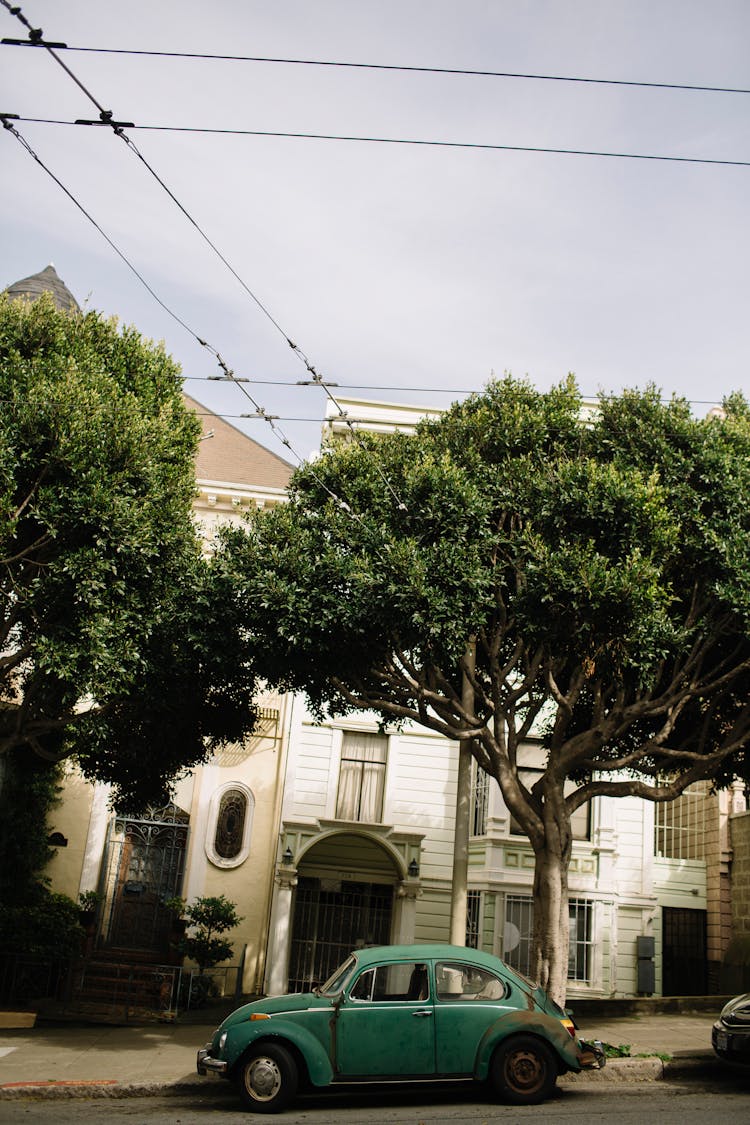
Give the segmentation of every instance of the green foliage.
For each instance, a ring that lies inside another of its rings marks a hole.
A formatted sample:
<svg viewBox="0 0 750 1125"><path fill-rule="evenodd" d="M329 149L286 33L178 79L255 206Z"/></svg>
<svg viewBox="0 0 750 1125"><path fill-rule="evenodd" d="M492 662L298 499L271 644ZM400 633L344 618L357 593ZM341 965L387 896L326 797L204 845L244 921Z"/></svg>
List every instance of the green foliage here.
<svg viewBox="0 0 750 1125"><path fill-rule="evenodd" d="M54 958L79 955L84 934L80 924L80 910L77 904L67 896L50 892L44 884L39 883L27 890L26 899L22 904L9 905L0 910L0 953L19 953L29 957Z"/></svg>
<svg viewBox="0 0 750 1125"><path fill-rule="evenodd" d="M624 1058L631 1057L631 1048L629 1044L621 1044L617 1046L602 1042L602 1048L606 1058Z"/></svg>
<svg viewBox="0 0 750 1125"><path fill-rule="evenodd" d="M61 776L60 768L26 753L21 749L15 749L0 758L0 906L4 908L23 904L30 895L35 895L40 874L54 853L47 841L49 833L47 818L56 802Z"/></svg>
<svg viewBox="0 0 750 1125"><path fill-rule="evenodd" d="M180 899L169 899L164 905L188 922L189 932L179 945L180 951L196 963L201 974L231 957L233 953L233 945L220 935L237 926L243 920L236 912L236 905L224 896L197 897L190 906Z"/></svg>
<svg viewBox="0 0 750 1125"><path fill-rule="evenodd" d="M226 580L218 566L202 558L192 516L198 420L183 407L179 369L160 347L96 314L74 315L58 312L46 296L32 305L0 297L0 551L1 632L6 655L0 675L0 752L20 746L52 761L73 753L87 776L112 783L119 804L132 810L163 800L174 774L202 760L214 744L240 737L252 726L253 675L246 646L241 649L233 613L225 610Z"/></svg>
<svg viewBox="0 0 750 1125"><path fill-rule="evenodd" d="M374 706L386 719L413 718L456 738L470 726L479 739L479 761L503 783L506 799L524 800L520 818L528 830L541 829L541 788L530 802L513 782L516 746L532 732L544 732L554 775L589 778L603 766L633 770L643 778L714 776L725 765L742 770L750 720L742 702L750 658L750 411L739 396L726 401L727 419L696 420L681 399L664 404L654 388L606 398L587 416L572 380L544 394L508 377L409 435L373 436L331 449L293 477L289 505L255 517L247 530L227 532L227 555L236 570L242 615L269 680L305 691L321 714ZM471 638L477 637L476 708L469 719L460 710L462 657ZM580 791L568 803L583 803Z"/></svg>

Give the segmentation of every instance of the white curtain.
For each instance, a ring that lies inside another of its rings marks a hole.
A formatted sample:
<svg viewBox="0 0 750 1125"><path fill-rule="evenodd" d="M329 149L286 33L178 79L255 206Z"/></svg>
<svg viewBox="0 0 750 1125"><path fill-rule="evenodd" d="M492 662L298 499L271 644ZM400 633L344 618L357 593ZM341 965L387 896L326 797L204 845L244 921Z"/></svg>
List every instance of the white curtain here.
<svg viewBox="0 0 750 1125"><path fill-rule="evenodd" d="M383 801L387 748L387 740L385 736L354 732L345 732L343 738L336 816L340 819L376 823L382 820Z"/></svg>

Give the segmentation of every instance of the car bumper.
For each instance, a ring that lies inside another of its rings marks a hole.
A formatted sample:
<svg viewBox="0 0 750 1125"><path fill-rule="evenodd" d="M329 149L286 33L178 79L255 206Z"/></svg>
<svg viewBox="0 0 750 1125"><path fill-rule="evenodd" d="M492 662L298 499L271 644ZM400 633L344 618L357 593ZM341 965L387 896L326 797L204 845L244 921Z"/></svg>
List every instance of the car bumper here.
<svg viewBox="0 0 750 1125"><path fill-rule="evenodd" d="M750 1032L731 1030L719 1021L712 1026L712 1045L715 1052L721 1058L732 1061L738 1061L750 1063Z"/></svg>
<svg viewBox="0 0 750 1125"><path fill-rule="evenodd" d="M227 1074L227 1063L223 1060L216 1059L211 1056L209 1047L198 1049L197 1058L197 1071L199 1075L216 1074L223 1076Z"/></svg>
<svg viewBox="0 0 750 1125"><path fill-rule="evenodd" d="M601 1041L596 1040L592 1041L580 1041L580 1053L579 1060L581 1068L586 1070L601 1069L606 1066L606 1056Z"/></svg>

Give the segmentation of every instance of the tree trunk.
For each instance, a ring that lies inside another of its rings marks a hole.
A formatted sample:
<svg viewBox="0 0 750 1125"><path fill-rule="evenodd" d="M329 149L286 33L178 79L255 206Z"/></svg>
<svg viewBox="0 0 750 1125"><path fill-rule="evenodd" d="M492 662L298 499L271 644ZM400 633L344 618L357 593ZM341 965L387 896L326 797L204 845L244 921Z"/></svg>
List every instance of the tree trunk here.
<svg viewBox="0 0 750 1125"><path fill-rule="evenodd" d="M545 787L544 826L544 839L535 847L534 900L534 917L532 963L536 969L536 979L562 1007L565 1002L568 973L570 933L569 916L568 873L572 850L572 836L569 817L561 792Z"/></svg>

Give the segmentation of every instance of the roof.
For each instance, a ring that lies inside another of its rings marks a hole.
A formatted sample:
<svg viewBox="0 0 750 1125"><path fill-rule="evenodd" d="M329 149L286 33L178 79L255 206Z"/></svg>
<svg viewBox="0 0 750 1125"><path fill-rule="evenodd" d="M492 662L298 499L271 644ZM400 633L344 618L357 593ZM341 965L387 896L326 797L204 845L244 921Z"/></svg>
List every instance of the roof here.
<svg viewBox="0 0 750 1125"><path fill-rule="evenodd" d="M293 471L293 466L193 399L184 394L183 398L187 408L197 414L203 431L203 439L199 442L196 463L196 475L199 481L212 481L240 485L285 490Z"/></svg>
<svg viewBox="0 0 750 1125"><path fill-rule="evenodd" d="M499 959L493 955L473 948L442 943L372 946L353 950L360 966L380 963L385 960L425 961L439 959L437 960L467 961L494 969L498 967Z"/></svg>
<svg viewBox="0 0 750 1125"><path fill-rule="evenodd" d="M65 284L58 275L53 265L51 264L38 273L15 282L7 288L6 292L13 299L26 299L32 301L37 300L43 293L48 292L52 295L55 305L59 310L79 312L80 308L76 300Z"/></svg>

